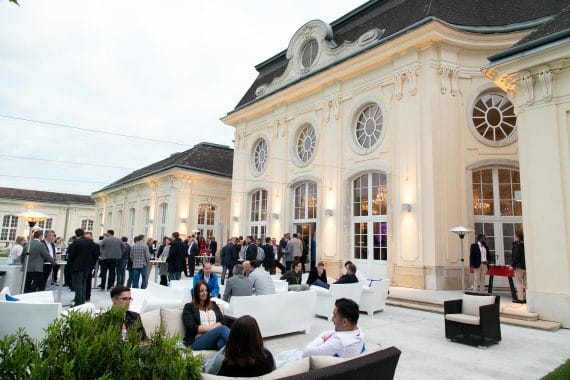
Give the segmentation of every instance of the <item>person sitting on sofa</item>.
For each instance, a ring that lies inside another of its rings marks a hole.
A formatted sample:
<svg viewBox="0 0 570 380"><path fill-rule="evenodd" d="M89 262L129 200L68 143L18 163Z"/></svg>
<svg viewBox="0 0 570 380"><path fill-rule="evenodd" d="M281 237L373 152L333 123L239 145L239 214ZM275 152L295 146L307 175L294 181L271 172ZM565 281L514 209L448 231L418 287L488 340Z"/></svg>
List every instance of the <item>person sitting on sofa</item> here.
<svg viewBox="0 0 570 380"><path fill-rule="evenodd" d="M354 273L361 285L365 286L369 286L369 281L363 273L357 269L356 269ZM344 265L345 269L348 270L348 268L347 268L350 264L354 264L350 261L346 261Z"/></svg>
<svg viewBox="0 0 570 380"><path fill-rule="evenodd" d="M288 290L291 291L303 291L308 290L309 286L306 284L302 284L302 269L303 265L300 260L295 260L292 265L292 269L288 271L280 277L281 280L285 280L289 283Z"/></svg>
<svg viewBox="0 0 570 380"><path fill-rule="evenodd" d="M244 270L243 265L239 264L235 264L232 270L233 276L228 279L225 288L223 296L223 300L229 302L232 296L251 296L253 293L253 285L252 281L248 278L244 276Z"/></svg>
<svg viewBox="0 0 570 380"><path fill-rule="evenodd" d="M219 351L211 358L204 363L204 372L221 376L236 377L252 377L261 376L271 372L275 369L275 362L272 353L268 350L264 348L263 341L256 319L248 315L245 315L235 320L232 326L227 342L226 346Z"/></svg>
<svg viewBox="0 0 570 380"><path fill-rule="evenodd" d="M325 283L326 284L328 282L327 279L326 271L324 267L324 263L322 262L318 262L316 267L315 267L311 269L308 277L307 282L308 285L312 285L316 282L319 284ZM321 286L323 285L319 285L317 286Z"/></svg>
<svg viewBox="0 0 570 380"><path fill-rule="evenodd" d="M194 350L218 350L225 346L229 333L229 328L221 323L223 318L222 310L210 299L210 289L205 281L198 281L194 287L193 292L193 298L192 302L186 304L183 309L182 318L186 333L184 339L185 345L190 346Z"/></svg>
<svg viewBox="0 0 570 380"><path fill-rule="evenodd" d="M130 288L120 285L111 289L110 294L112 300L113 308L121 309L125 311L125 317L122 329L124 333L123 339L126 339L126 331L138 326L138 330L141 335L141 341L146 341L148 338L145 330L142 324L141 318L139 314L133 311L128 310L131 301L132 301Z"/></svg>
<svg viewBox="0 0 570 380"><path fill-rule="evenodd" d="M357 325L359 314L359 307L357 303L352 300L345 298L340 298L335 303L335 307L333 311L332 321L334 325L334 330L325 331L306 346L303 352L303 357L318 355L325 356L331 356L347 358L353 357L359 355L365 351L364 334Z"/></svg>
<svg viewBox="0 0 570 380"><path fill-rule="evenodd" d="M258 295L262 295L275 294L276 292L274 283L269 273L260 267L262 261L250 260L251 265L254 269L249 275L249 279L251 280L253 287L253 294Z"/></svg>
<svg viewBox="0 0 570 380"><path fill-rule="evenodd" d="M209 290L210 288L210 295L213 297L217 297L219 293L219 289L218 278L216 273L212 272L212 264L206 260L203 264L203 269L198 272L194 277L193 282L194 288L199 281L205 281L208 285Z"/></svg>
<svg viewBox="0 0 570 380"><path fill-rule="evenodd" d="M341 284L356 283L359 281L358 280L355 274L357 269L355 265L351 263L346 266L346 274L342 275L334 284ZM325 289L329 289L331 284L314 281L313 285L325 288Z"/></svg>

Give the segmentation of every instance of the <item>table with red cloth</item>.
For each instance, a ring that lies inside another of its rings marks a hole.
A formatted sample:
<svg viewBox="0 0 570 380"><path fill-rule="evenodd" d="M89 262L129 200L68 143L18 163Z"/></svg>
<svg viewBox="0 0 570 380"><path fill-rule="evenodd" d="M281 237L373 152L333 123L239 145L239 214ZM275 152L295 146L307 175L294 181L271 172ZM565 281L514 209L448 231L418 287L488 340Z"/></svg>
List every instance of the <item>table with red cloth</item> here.
<svg viewBox="0 0 570 380"><path fill-rule="evenodd" d="M513 267L509 265L496 265L490 264L486 273L489 277L488 293L492 293L493 287L494 276L498 276L507 277L513 299L517 299L515 286L514 285L513 278L515 275L515 271ZM474 273L474 269L470 267L470 273Z"/></svg>

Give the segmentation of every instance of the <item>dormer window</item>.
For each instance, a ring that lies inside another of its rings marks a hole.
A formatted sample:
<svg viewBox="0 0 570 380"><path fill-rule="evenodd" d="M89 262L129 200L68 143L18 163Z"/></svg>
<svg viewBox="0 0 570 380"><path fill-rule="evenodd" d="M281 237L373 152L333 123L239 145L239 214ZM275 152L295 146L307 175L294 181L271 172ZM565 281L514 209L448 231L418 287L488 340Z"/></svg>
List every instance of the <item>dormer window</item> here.
<svg viewBox="0 0 570 380"><path fill-rule="evenodd" d="M318 42L314 39L309 39L303 46L301 50L301 65L304 70L309 70L316 60L318 52Z"/></svg>

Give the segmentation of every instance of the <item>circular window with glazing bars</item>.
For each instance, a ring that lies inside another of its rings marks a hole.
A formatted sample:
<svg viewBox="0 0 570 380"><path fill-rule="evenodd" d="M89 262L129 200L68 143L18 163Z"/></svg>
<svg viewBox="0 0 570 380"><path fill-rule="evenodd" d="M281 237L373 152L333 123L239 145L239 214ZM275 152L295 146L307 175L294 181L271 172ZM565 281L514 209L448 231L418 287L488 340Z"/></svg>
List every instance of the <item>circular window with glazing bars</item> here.
<svg viewBox="0 0 570 380"><path fill-rule="evenodd" d="M380 139L384 124L384 120L381 108L376 104L370 104L361 111L356 121L354 132L355 140L359 147L366 149L372 148Z"/></svg>
<svg viewBox="0 0 570 380"><path fill-rule="evenodd" d="M267 163L268 153L268 148L267 143L265 139L261 139L257 141L254 147L253 154L253 161L254 169L260 174L265 168Z"/></svg>
<svg viewBox="0 0 570 380"><path fill-rule="evenodd" d="M309 124L304 124L306 125L302 126L297 136L296 143L296 152L298 157L301 162L306 163L310 161L316 149L317 139L316 132L313 126Z"/></svg>
<svg viewBox="0 0 570 380"><path fill-rule="evenodd" d="M510 144L515 138L517 129L516 124L517 120L514 109L514 106L505 94L498 91L492 91L481 94L477 97L473 105L471 112L471 122L474 133L478 140L488 145L499 146Z"/></svg>
<svg viewBox="0 0 570 380"><path fill-rule="evenodd" d="M314 63L317 57L318 51L318 44L315 39L311 39L306 42L303 46L301 50L301 64L304 69L309 69Z"/></svg>

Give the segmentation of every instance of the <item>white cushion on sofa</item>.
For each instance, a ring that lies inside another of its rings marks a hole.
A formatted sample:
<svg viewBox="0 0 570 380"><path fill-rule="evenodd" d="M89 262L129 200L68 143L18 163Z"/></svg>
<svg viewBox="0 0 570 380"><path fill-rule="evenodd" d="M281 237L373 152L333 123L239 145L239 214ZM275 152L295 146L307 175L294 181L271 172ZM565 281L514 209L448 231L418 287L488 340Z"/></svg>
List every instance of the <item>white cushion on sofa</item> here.
<svg viewBox="0 0 570 380"><path fill-rule="evenodd" d="M495 302L495 296L479 296L464 294L462 300L462 313L465 314L480 317L479 311L479 307L492 304Z"/></svg>
<svg viewBox="0 0 570 380"><path fill-rule="evenodd" d="M480 317L478 316L463 314L455 313L457 314L446 314L444 319L448 320L465 324L475 325L479 325L480 323Z"/></svg>
<svg viewBox="0 0 570 380"><path fill-rule="evenodd" d="M310 356L310 369L312 370L330 366L335 365L357 357L348 358L344 358L328 356ZM371 343L366 343L366 349L364 353L359 356L364 356L380 350L381 346L377 344Z"/></svg>
<svg viewBox="0 0 570 380"><path fill-rule="evenodd" d="M279 368L273 371L268 374L258 377L245 378L243 377L239 379L258 379L267 380L286 377L307 372L310 370L310 363L309 358L302 358L285 364ZM233 379L236 377L230 377L214 375L210 374L202 373L201 376L201 380L214 380Z"/></svg>
<svg viewBox="0 0 570 380"><path fill-rule="evenodd" d="M159 308L154 310L141 314L141 321L146 333L150 336L155 330L159 328L161 321L161 317Z"/></svg>
<svg viewBox="0 0 570 380"><path fill-rule="evenodd" d="M161 319L164 324L167 335L172 336L178 334L180 339L184 338L185 334L185 328L182 319L182 309L173 309L161 308L160 313Z"/></svg>

